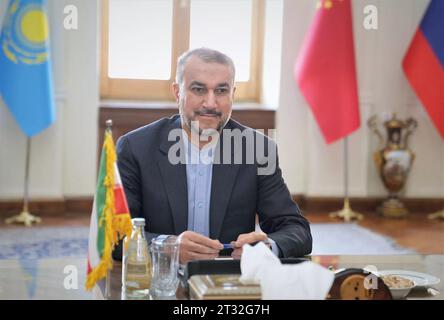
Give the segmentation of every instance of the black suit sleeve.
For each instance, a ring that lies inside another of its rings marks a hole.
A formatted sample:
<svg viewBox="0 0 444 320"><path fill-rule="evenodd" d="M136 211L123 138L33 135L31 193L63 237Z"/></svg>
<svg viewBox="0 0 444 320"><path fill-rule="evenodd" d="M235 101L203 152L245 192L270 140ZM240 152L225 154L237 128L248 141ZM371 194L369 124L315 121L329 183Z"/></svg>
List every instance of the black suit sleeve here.
<svg viewBox="0 0 444 320"><path fill-rule="evenodd" d="M283 179L281 171L278 162L277 149L274 143L270 145L276 149L275 157L276 161L275 170L263 175L258 175L258 193L257 210L261 228L269 237L275 241L279 248L282 257L300 257L311 253L312 247L312 238L308 221L303 216L297 204L293 201L289 191Z"/></svg>
<svg viewBox="0 0 444 320"><path fill-rule="evenodd" d="M133 155L129 141L125 136L122 136L117 143L118 166L124 188L130 211L132 217L143 217L142 209L143 199L141 184L141 175L138 162L136 160ZM157 237L159 234L146 231L145 233L148 243L150 243L151 239Z"/></svg>
<svg viewBox="0 0 444 320"><path fill-rule="evenodd" d="M124 135L117 140L117 162L125 193L130 211L132 217L142 217L141 209L142 201L141 189L140 170L139 165L134 157L134 153L132 152L130 144L128 140Z"/></svg>
<svg viewBox="0 0 444 320"><path fill-rule="evenodd" d="M116 148L117 152L117 160L119 171L127 200L130 212L132 218L137 217L142 217L141 205L142 205L141 185L139 165L134 157L129 141L124 135L118 139ZM122 260L122 242L120 241L113 252L113 258L116 260ZM158 234L145 231L145 235L148 243L150 243L152 238L158 237Z"/></svg>

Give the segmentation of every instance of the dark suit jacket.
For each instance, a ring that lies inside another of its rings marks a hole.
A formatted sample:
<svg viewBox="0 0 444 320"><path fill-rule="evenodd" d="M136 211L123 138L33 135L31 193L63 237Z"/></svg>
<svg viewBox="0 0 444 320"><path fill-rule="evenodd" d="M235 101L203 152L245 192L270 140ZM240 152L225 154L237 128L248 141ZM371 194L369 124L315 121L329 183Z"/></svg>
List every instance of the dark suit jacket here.
<svg viewBox="0 0 444 320"><path fill-rule="evenodd" d="M283 179L278 164L274 173L270 175L258 175L257 170L261 165L256 161L252 164L213 164L210 207L210 238L219 239L223 244L236 240L239 234L255 231L255 215L258 214L261 228L272 239L277 243L282 257L302 256L311 253L312 241L309 224L295 204ZM171 164L168 159L168 151L175 141L168 141L169 130L181 128L181 124L179 114L168 118L163 118L153 123L135 130L119 138L117 143L118 165L132 217L145 217L147 241L159 234L179 234L187 230L188 206L186 164ZM252 130L255 137L260 134L252 129L246 127L230 119L225 128L231 129ZM223 136L221 134L218 145L223 145ZM223 160L223 150L220 155ZM243 149L245 155L245 145Z"/></svg>

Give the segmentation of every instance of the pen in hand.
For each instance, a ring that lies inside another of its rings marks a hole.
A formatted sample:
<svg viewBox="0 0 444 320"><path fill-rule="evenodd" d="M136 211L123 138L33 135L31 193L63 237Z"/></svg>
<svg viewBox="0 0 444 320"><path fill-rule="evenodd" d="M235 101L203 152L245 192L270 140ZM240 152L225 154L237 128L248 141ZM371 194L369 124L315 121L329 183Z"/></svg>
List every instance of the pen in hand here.
<svg viewBox="0 0 444 320"><path fill-rule="evenodd" d="M223 248L224 250L229 249L234 249L234 246L230 243L226 243L228 244L223 244ZM260 242L265 242L263 241L255 241L257 242L248 243L252 246L256 246L255 245ZM265 243L267 243L266 241Z"/></svg>

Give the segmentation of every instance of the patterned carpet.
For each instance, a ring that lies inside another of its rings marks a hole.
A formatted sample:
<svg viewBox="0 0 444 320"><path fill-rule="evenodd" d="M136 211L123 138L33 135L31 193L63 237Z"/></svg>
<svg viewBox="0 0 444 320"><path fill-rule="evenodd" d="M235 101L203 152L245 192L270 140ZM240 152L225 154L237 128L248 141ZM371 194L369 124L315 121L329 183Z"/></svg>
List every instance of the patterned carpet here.
<svg viewBox="0 0 444 320"><path fill-rule="evenodd" d="M87 251L89 229L86 227L40 227L36 228L30 228L8 229L0 231L0 259L31 259L54 258L66 257L75 258L81 258L86 257Z"/></svg>
<svg viewBox="0 0 444 320"><path fill-rule="evenodd" d="M416 253L414 250L402 247L396 244L392 238L373 232L354 223L319 223L311 225L313 240L313 255L385 255L408 254L412 254Z"/></svg>
<svg viewBox="0 0 444 320"><path fill-rule="evenodd" d="M88 227L41 227L35 228L4 229L0 233L0 259L26 259L59 258L63 257L76 258L82 258L86 257L87 249ZM374 254L385 255L414 253L413 250L408 249L397 246L391 238L378 234L361 227L357 224L353 223L325 223L321 224L311 224L313 239L313 250L312 254L352 254L369 255Z"/></svg>

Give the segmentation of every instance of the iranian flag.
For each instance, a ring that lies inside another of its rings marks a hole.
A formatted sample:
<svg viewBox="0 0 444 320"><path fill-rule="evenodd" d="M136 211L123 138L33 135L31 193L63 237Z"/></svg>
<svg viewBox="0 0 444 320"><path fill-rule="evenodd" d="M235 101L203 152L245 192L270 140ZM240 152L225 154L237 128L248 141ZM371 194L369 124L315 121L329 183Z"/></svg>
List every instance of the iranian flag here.
<svg viewBox="0 0 444 320"><path fill-rule="evenodd" d="M86 285L87 290L91 290L95 285L97 281L106 277L108 270L112 269L112 251L116 243L125 236L130 236L132 228L131 219L126 199L116 161L116 154L115 147L110 128L105 131L105 139L102 150L96 192L94 199L90 224L88 251L87 276Z"/></svg>

